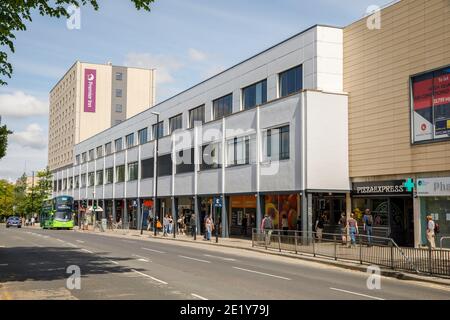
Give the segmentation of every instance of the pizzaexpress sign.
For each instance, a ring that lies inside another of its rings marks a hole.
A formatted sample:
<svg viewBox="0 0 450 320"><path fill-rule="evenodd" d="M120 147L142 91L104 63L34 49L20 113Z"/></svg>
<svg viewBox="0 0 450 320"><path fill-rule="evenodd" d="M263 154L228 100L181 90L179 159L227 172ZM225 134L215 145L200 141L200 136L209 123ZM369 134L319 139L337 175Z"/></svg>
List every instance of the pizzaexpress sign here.
<svg viewBox="0 0 450 320"><path fill-rule="evenodd" d="M373 195L394 194L402 194L411 195L412 190L405 185L408 182L405 180L395 180L391 181L367 182L357 183L353 183L352 190L353 195Z"/></svg>

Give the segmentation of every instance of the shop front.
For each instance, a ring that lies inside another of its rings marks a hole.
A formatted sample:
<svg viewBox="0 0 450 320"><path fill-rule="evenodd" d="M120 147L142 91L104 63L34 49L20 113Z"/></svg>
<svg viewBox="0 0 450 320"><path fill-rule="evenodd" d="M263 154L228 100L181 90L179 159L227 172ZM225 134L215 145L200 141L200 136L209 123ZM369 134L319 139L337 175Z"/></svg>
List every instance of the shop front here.
<svg viewBox="0 0 450 320"><path fill-rule="evenodd" d="M239 236L246 237L250 238L252 233L252 228L256 228L256 221L257 199L255 195L251 195L245 196L230 196L230 204L229 209L231 213L229 216L230 236Z"/></svg>
<svg viewBox="0 0 450 320"><path fill-rule="evenodd" d="M122 200L115 200L115 222L118 223L122 223L124 218L124 201Z"/></svg>
<svg viewBox="0 0 450 320"><path fill-rule="evenodd" d="M195 212L195 202L193 197L178 197L176 203L177 201L177 227L178 233L183 234L190 234L190 222L192 214Z"/></svg>
<svg viewBox="0 0 450 320"><path fill-rule="evenodd" d="M346 194L330 193L312 193L312 218L313 230L315 230L315 225L321 215L323 215L325 221L324 228L324 233L341 233L340 229L339 222L341 215L346 213Z"/></svg>
<svg viewBox="0 0 450 320"><path fill-rule="evenodd" d="M138 227L138 204L137 200L126 200L127 206L127 219L128 225L130 229L137 229Z"/></svg>
<svg viewBox="0 0 450 320"><path fill-rule="evenodd" d="M413 182L409 179L407 180L399 180L353 183L352 188L352 210L359 225L361 228L363 224L362 220L365 209L370 209L374 219L374 227L373 225L374 236L388 237L393 239L399 246L414 246L414 221L413 198Z"/></svg>
<svg viewBox="0 0 450 320"><path fill-rule="evenodd" d="M270 216L273 222L273 229L284 229L283 228L290 230L301 230L301 210L300 205L301 195L294 193L292 194L266 194L263 196L264 202L264 214Z"/></svg>
<svg viewBox="0 0 450 320"><path fill-rule="evenodd" d="M417 196L419 197L420 205L420 222L421 245L427 245L426 234L426 219L427 215L431 215L436 223L439 224L440 230L439 234L436 234L436 246L440 247L442 238L442 248L450 248L450 222L450 177L443 177L441 178L422 178L417 180Z"/></svg>

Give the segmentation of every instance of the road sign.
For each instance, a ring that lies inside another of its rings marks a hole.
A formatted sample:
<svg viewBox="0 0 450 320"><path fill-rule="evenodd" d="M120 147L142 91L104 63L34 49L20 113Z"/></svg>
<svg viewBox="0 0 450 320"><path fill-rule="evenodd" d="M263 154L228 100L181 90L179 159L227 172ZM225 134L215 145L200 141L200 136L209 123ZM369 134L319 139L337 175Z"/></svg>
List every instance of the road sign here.
<svg viewBox="0 0 450 320"><path fill-rule="evenodd" d="M214 202L214 207L217 208L222 208L222 198L220 197L214 197L213 204Z"/></svg>

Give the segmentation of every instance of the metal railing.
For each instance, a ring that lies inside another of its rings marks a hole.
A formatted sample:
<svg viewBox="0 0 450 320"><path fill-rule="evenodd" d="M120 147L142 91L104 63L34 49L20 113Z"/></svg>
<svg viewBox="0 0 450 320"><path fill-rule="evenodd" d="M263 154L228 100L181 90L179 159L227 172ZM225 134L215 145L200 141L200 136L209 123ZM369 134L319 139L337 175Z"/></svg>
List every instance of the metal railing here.
<svg viewBox="0 0 450 320"><path fill-rule="evenodd" d="M443 246L443 241L446 240L450 240L450 237L441 237L440 240L440 247L442 250Z"/></svg>
<svg viewBox="0 0 450 320"><path fill-rule="evenodd" d="M267 250L285 251L329 258L336 260L340 260L356 262L363 264L376 265L389 268L393 270L398 270L442 276L450 276L450 250L433 249L409 248L399 247L393 239L384 237L374 236L370 237L362 233L355 234L352 241L351 237L346 234L306 232L298 231L274 230L266 231L262 232L253 228L252 235L252 247L263 247Z"/></svg>

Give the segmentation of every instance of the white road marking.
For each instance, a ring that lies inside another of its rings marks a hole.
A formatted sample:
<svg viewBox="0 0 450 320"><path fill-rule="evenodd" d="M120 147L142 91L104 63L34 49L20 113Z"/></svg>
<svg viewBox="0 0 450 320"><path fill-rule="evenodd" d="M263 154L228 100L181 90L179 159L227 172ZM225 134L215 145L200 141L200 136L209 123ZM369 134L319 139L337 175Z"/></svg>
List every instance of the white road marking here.
<svg viewBox="0 0 450 320"><path fill-rule="evenodd" d="M0 248L5 248L5 246L1 245L0 244Z"/></svg>
<svg viewBox="0 0 450 320"><path fill-rule="evenodd" d="M180 255L178 256L185 259L193 260L205 263L211 263L210 261L199 259L194 258Z"/></svg>
<svg viewBox="0 0 450 320"><path fill-rule="evenodd" d="M261 272L247 269L236 267L232 267L235 269L244 271L258 274L268 276L285 280L292 280L292 279L284 277L271 274Z"/></svg>
<svg viewBox="0 0 450 320"><path fill-rule="evenodd" d="M136 260L139 260L137 261L146 262L152 262L146 258L146 257L134 254L132 256L140 258Z"/></svg>
<svg viewBox="0 0 450 320"><path fill-rule="evenodd" d="M149 278L160 283L167 285L168 283L164 281L158 279L146 274L133 269L131 269L132 271L141 275Z"/></svg>
<svg viewBox="0 0 450 320"><path fill-rule="evenodd" d="M227 261L237 261L237 260L232 258L228 258L217 256L207 254L203 254L205 255L203 256L210 257L221 259Z"/></svg>
<svg viewBox="0 0 450 320"><path fill-rule="evenodd" d="M167 252L165 252L153 249L145 248L140 248L143 250L154 252L158 253L162 253L163 254Z"/></svg>
<svg viewBox="0 0 450 320"><path fill-rule="evenodd" d="M55 239L60 242L64 242L66 241L59 239Z"/></svg>
<svg viewBox="0 0 450 320"><path fill-rule="evenodd" d="M84 243L84 241L80 240L75 240L80 243Z"/></svg>
<svg viewBox="0 0 450 320"><path fill-rule="evenodd" d="M119 263L115 261L111 260L108 260L109 262L114 264L119 265Z"/></svg>
<svg viewBox="0 0 450 320"><path fill-rule="evenodd" d="M139 260L137 261L144 262L150 262L150 260L142 258L136 260Z"/></svg>
<svg viewBox="0 0 450 320"><path fill-rule="evenodd" d="M191 294L191 295L201 300L208 300L208 299L196 294L192 293Z"/></svg>
<svg viewBox="0 0 450 320"><path fill-rule="evenodd" d="M77 246L71 243L66 243L70 246L75 248L79 248Z"/></svg>
<svg viewBox="0 0 450 320"><path fill-rule="evenodd" d="M81 251L82 251L93 254L93 252L89 250L85 249L81 249Z"/></svg>
<svg viewBox="0 0 450 320"><path fill-rule="evenodd" d="M355 292L345 290L336 288L330 288L330 290L332 290L346 293L356 295L373 299L378 300L385 300L385 299L368 295Z"/></svg>
<svg viewBox="0 0 450 320"><path fill-rule="evenodd" d="M0 264L0 267L8 266L10 264Z"/></svg>

